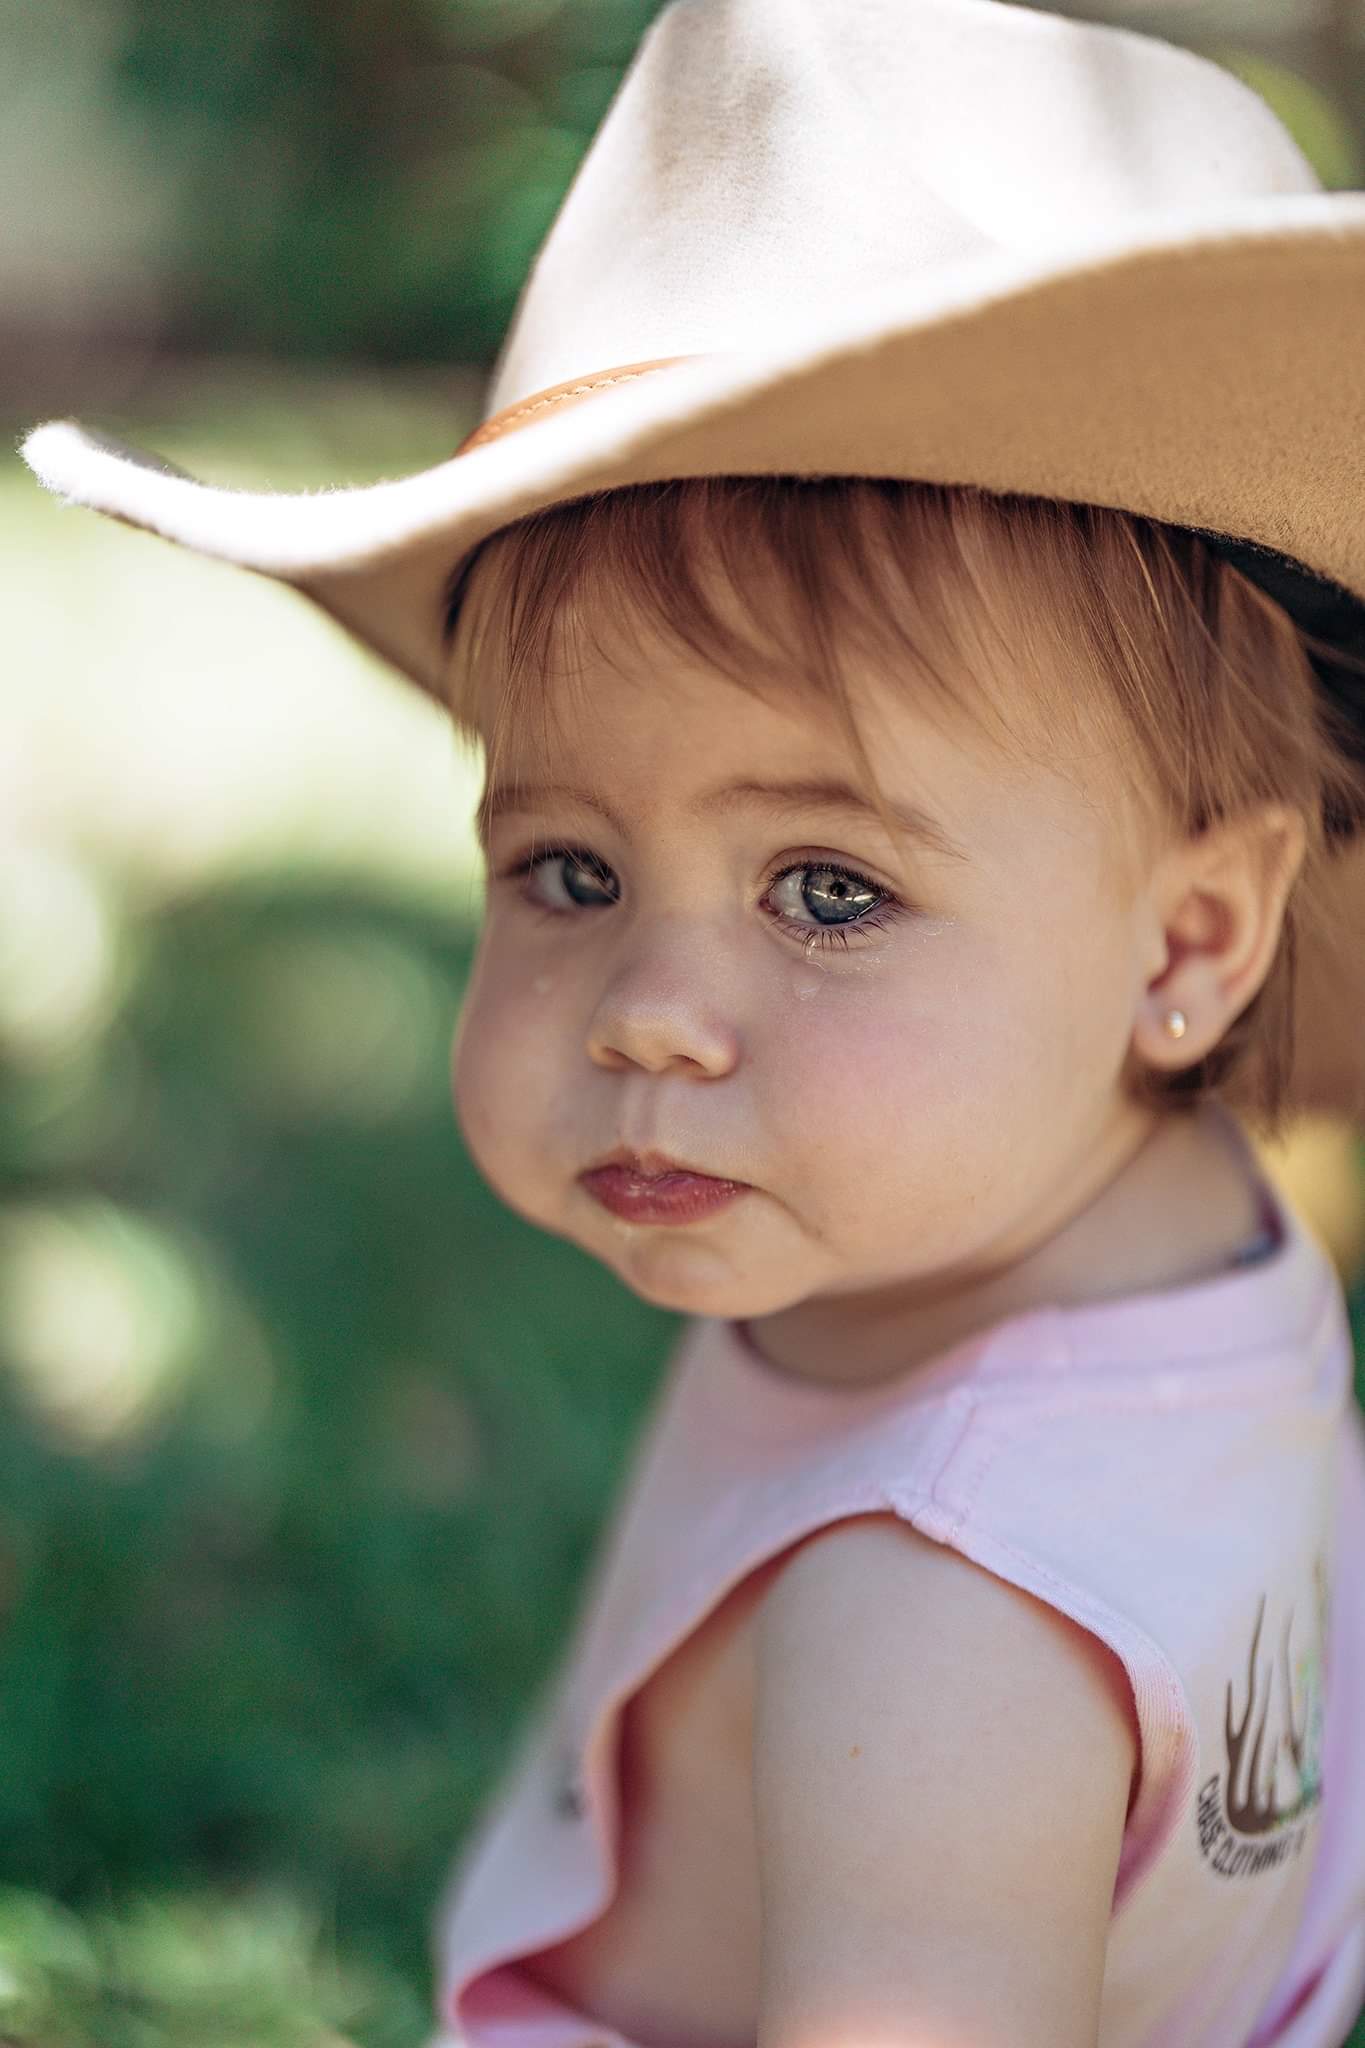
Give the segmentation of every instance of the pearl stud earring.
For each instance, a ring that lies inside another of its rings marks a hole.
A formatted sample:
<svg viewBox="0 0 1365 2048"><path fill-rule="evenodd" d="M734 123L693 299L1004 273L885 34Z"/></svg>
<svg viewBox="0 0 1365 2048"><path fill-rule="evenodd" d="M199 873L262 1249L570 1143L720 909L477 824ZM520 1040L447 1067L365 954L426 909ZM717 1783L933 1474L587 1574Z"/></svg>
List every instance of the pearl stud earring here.
<svg viewBox="0 0 1365 2048"><path fill-rule="evenodd" d="M1187 1027L1187 1019L1184 1012L1178 1008L1173 1008L1166 1013L1164 1020L1165 1029L1173 1038L1179 1038L1183 1036Z"/></svg>

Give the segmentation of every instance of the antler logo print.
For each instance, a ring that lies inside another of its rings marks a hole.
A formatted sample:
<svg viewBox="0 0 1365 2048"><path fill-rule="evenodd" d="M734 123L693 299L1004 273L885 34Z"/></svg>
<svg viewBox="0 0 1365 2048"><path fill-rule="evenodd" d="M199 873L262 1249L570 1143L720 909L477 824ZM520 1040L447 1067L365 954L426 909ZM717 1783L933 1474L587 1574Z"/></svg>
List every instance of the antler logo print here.
<svg viewBox="0 0 1365 2048"><path fill-rule="evenodd" d="M1227 1877L1249 1876L1281 1864L1302 1851L1310 1814L1322 1799L1321 1747L1327 1652L1328 1578L1321 1553L1314 1559L1314 1637L1291 1669L1290 1644L1294 1610L1285 1615L1277 1661L1258 1662L1267 1596L1261 1595L1249 1646L1244 1698L1235 1711L1233 1683L1227 1685L1224 1725L1226 1772L1212 1774L1199 1789L1197 1811L1200 1848L1216 1872ZM1280 1696L1276 1719L1271 1720L1277 1690Z"/></svg>

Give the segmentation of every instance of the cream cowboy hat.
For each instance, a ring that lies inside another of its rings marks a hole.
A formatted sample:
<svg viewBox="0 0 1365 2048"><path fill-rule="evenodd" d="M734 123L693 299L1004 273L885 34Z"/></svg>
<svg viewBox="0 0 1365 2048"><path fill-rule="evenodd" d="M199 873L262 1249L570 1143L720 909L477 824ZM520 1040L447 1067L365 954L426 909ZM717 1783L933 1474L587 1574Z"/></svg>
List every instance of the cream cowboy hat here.
<svg viewBox="0 0 1365 2048"><path fill-rule="evenodd" d="M491 378L484 420L448 460L392 482L304 494L218 488L68 420L39 425L21 445L40 481L62 497L294 586L423 690L441 698L451 591L461 560L496 527L560 500L649 479L742 472L895 475L1097 503L1200 530L1323 639L1365 656L1365 193L1328 193L1268 106L1226 70L1164 40L997 0L671 0L646 33L530 272ZM1305 958L1299 1104L1365 1112L1365 834L1341 858L1343 928L1359 933L1360 985L1348 990ZM1365 746L1365 677L1320 660L1322 686L1355 708Z"/></svg>

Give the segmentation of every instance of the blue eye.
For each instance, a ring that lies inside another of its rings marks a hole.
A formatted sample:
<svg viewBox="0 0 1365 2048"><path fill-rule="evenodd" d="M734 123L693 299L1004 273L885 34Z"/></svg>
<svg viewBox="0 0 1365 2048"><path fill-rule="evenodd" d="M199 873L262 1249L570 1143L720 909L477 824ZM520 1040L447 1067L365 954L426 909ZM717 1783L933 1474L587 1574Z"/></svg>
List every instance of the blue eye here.
<svg viewBox="0 0 1365 2048"><path fill-rule="evenodd" d="M795 895L795 906L811 911L814 922L805 922L778 906L777 921L802 938L804 948L823 948L836 944L848 948L848 930L861 931L884 928L902 908L894 897L868 877L839 863L805 860L788 864L770 880L766 894L772 896L792 877L806 877L794 891L787 891L788 899Z"/></svg>
<svg viewBox="0 0 1365 2048"><path fill-rule="evenodd" d="M802 863L783 870L768 887L770 894L795 875L807 876L796 892L797 903L810 910L820 925L837 925L852 922L884 900L885 893L868 880L833 864Z"/></svg>

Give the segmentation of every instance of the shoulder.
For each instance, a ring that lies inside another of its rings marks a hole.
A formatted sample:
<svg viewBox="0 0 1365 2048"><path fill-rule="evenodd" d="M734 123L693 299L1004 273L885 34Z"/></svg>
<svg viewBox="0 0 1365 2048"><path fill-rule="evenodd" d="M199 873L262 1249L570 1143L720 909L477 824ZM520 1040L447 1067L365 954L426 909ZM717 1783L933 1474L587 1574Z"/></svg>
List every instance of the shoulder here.
<svg viewBox="0 0 1365 2048"><path fill-rule="evenodd" d="M820 2034L875 2033L881 2048L909 2048L932 2022L968 2048L1009 2040L1013 2048L1067 2048L1094 2042L1112 1895L1139 1749L1131 1690L1120 1660L1077 1622L887 1511L848 1517L811 1533L783 1555L755 1614L754 1796L763 1922L763 1959L758 2048L804 2048Z"/></svg>

